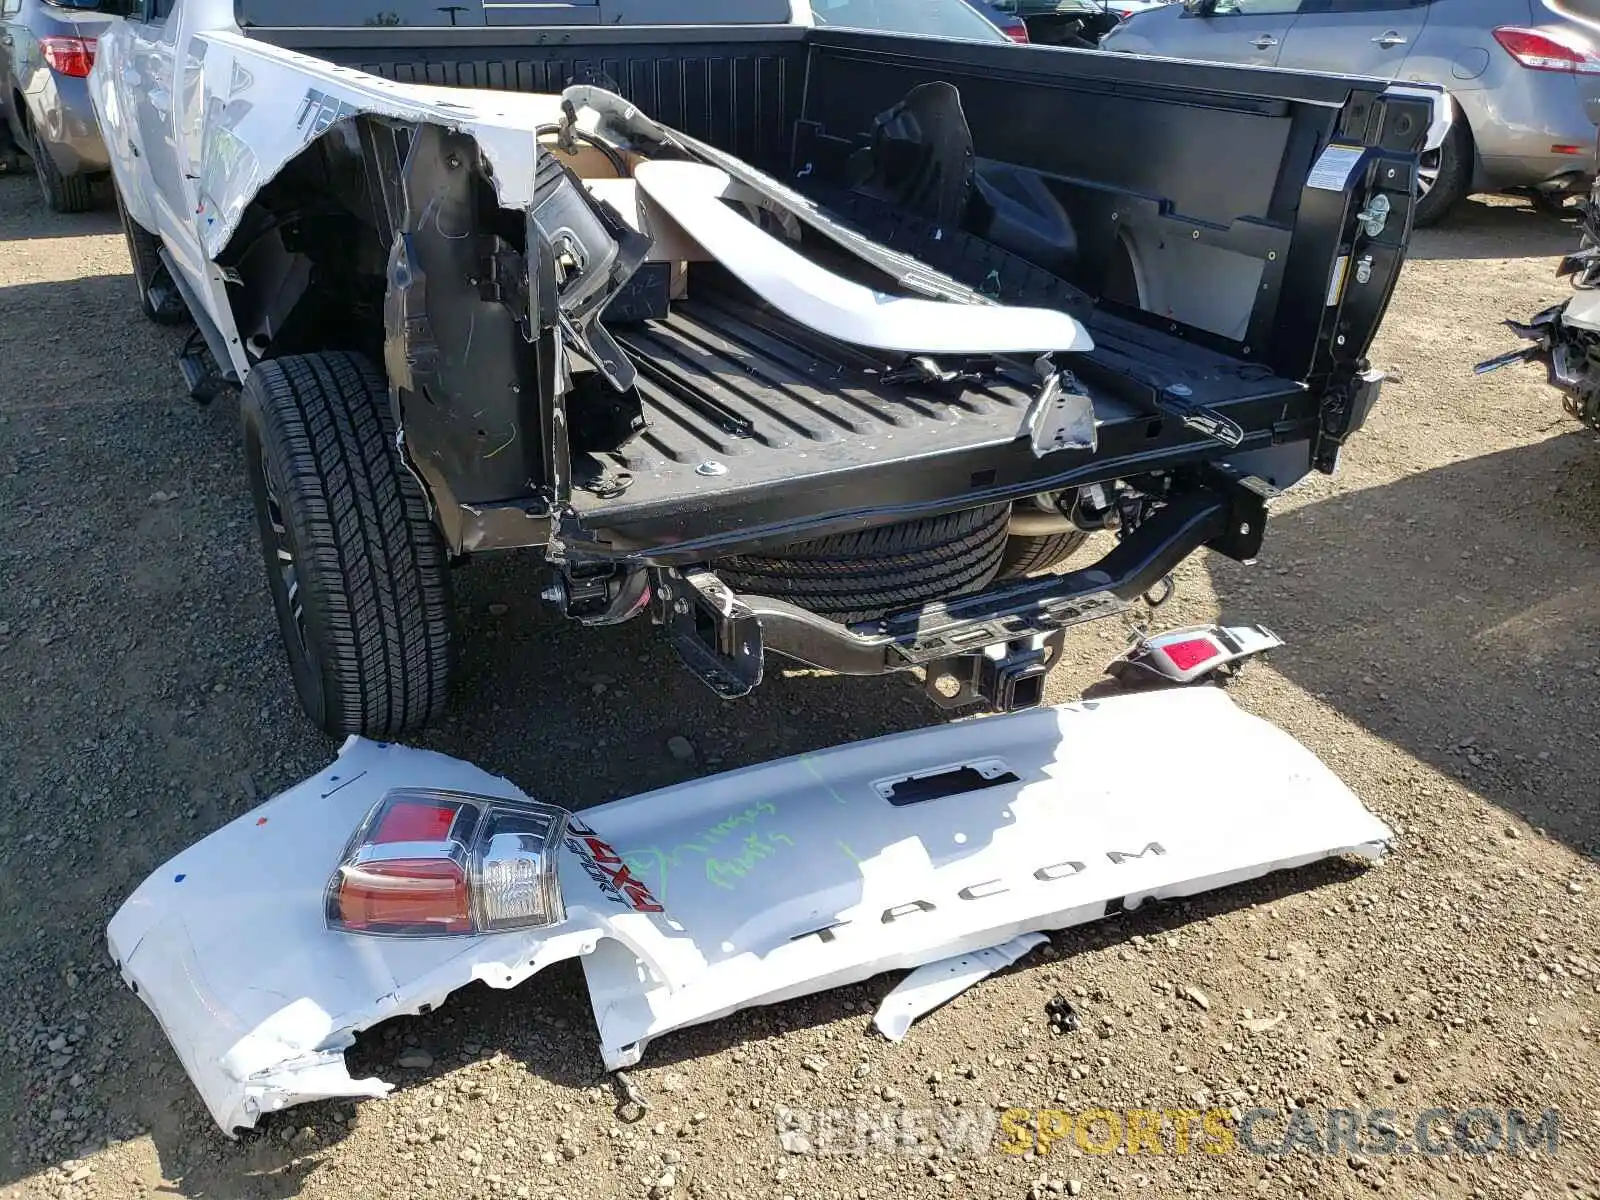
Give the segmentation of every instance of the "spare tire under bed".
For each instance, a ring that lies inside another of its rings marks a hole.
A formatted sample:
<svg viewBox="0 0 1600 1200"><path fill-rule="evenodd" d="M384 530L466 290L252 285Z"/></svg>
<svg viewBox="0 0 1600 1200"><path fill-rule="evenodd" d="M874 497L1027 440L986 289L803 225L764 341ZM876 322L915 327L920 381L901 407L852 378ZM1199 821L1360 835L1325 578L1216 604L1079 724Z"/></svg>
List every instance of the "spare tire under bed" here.
<svg viewBox="0 0 1600 1200"><path fill-rule="evenodd" d="M800 542L769 555L746 555L721 559L716 565L719 576L735 591L783 599L821 615L846 623L872 619L894 610L982 590L996 578L1006 546L1011 506L1003 503Z"/></svg>

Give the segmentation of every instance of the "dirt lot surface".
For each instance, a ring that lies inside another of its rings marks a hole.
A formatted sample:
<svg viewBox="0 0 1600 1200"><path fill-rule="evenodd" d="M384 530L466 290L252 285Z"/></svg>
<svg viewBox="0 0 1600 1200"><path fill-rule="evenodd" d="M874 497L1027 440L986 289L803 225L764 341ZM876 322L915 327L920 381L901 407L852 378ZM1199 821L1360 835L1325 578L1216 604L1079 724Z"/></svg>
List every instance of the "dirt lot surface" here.
<svg viewBox="0 0 1600 1200"><path fill-rule="evenodd" d="M235 404L191 405L172 362L182 338L137 316L126 255L112 215L48 216L29 178L0 180L0 909L0 1197L907 1196L1600 1196L1600 442L1571 423L1531 368L1473 381L1471 363L1509 344L1496 322L1559 298L1553 258L1575 241L1571 226L1511 203L1473 204L1446 228L1420 234L1373 359L1394 377L1336 480L1315 479L1283 500L1257 566L1196 558L1163 622L1224 616L1268 622L1290 645L1239 683L1236 697L1312 746L1399 834L1393 857L1369 872L1337 863L1072 932L920 1023L899 1047L877 1038L867 1020L892 977L663 1038L633 1075L653 1107L636 1125L616 1119L578 969L568 964L509 994L470 989L437 1013L372 1031L351 1057L400 1085L389 1100L305 1106L232 1143L214 1129L149 1012L121 985L104 952L104 923L137 881L177 850L327 762L333 747L300 717L279 653L242 484ZM466 661L450 718L425 743L507 775L532 793L577 807L714 770L941 720L906 682L785 675L739 705L722 705L681 671L645 624L582 634L561 626L538 600L535 563L477 562L458 576ZM957 1147L929 1156L928 1142L824 1155L839 1144L780 1133L783 1109L903 1113L937 1131L954 1113L987 1122L1009 1108L1231 1109L1232 1153L1084 1153L1069 1136L1043 1158ZM1264 1107L1257 1145L1282 1138L1290 1108L1393 1108L1403 1143L1424 1110L1444 1107L1447 1154L1249 1153L1236 1121ZM1559 1109L1559 1149L1477 1155L1450 1144L1455 1112ZM1123 635L1109 626L1079 636L1052 692L1064 701L1089 684ZM1062 991L1083 1015L1077 1033L1051 1034L1043 1006ZM693 762L668 753L675 735L693 741Z"/></svg>

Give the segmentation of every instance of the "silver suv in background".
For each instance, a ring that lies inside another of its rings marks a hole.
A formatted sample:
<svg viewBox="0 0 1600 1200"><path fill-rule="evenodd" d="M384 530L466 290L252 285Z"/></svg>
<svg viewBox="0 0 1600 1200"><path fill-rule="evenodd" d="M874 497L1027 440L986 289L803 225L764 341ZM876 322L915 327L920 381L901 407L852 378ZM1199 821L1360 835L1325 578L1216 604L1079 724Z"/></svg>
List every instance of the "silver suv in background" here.
<svg viewBox="0 0 1600 1200"><path fill-rule="evenodd" d="M114 18L107 13L127 7L126 0L0 0L0 158L19 150L30 156L48 205L57 212L83 212L94 205L94 182L109 175L109 162L88 93L87 78L94 61L98 37Z"/></svg>
<svg viewBox="0 0 1600 1200"><path fill-rule="evenodd" d="M1136 15L1109 33L1101 44L1105 50L1302 70L1317 70L1437 84L1447 89L1455 100L1455 121L1444 144L1424 158L1416 223L1432 224L1470 192L1520 191L1550 200L1585 191L1596 172L1596 124L1600 117L1600 0L1570 0L1559 5L1545 0L1189 0Z"/></svg>

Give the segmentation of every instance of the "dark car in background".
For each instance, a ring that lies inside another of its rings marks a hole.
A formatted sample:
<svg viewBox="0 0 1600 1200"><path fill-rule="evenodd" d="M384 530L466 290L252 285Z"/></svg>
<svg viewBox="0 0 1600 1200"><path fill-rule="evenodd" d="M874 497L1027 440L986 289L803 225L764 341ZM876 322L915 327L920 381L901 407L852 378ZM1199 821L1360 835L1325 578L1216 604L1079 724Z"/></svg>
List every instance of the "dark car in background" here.
<svg viewBox="0 0 1600 1200"><path fill-rule="evenodd" d="M1018 14L1003 11L985 0L966 0L967 4L975 10L1010 39L1021 44L1028 44L1030 39L1026 23Z"/></svg>
<svg viewBox="0 0 1600 1200"><path fill-rule="evenodd" d="M986 0L1005 17L1023 22L1029 41L1034 44L1055 45L1082 49L1095 48L1102 37L1124 19L1116 5L1097 0Z"/></svg>
<svg viewBox="0 0 1600 1200"><path fill-rule="evenodd" d="M98 36L114 18L98 10L106 7L104 0L0 0L0 157L24 153L31 159L49 207L58 212L82 212L94 206L96 181L109 174L109 164L89 96L86 80L94 61Z"/></svg>

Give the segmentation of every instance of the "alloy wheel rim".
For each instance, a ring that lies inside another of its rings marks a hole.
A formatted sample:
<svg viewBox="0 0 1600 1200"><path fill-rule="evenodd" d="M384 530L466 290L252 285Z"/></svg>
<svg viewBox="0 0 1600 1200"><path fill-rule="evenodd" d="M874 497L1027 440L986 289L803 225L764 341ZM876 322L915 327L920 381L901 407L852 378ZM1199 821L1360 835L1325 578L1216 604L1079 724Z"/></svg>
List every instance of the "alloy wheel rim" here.
<svg viewBox="0 0 1600 1200"><path fill-rule="evenodd" d="M300 584L294 548L270 472L262 462L263 486L267 520L270 529L273 557L280 583L284 590L289 612L301 650L307 652L304 608L300 596Z"/></svg>
<svg viewBox="0 0 1600 1200"><path fill-rule="evenodd" d="M1427 196L1437 183L1441 173L1443 152L1441 148L1426 152L1419 157L1417 179L1417 194L1419 199Z"/></svg>

